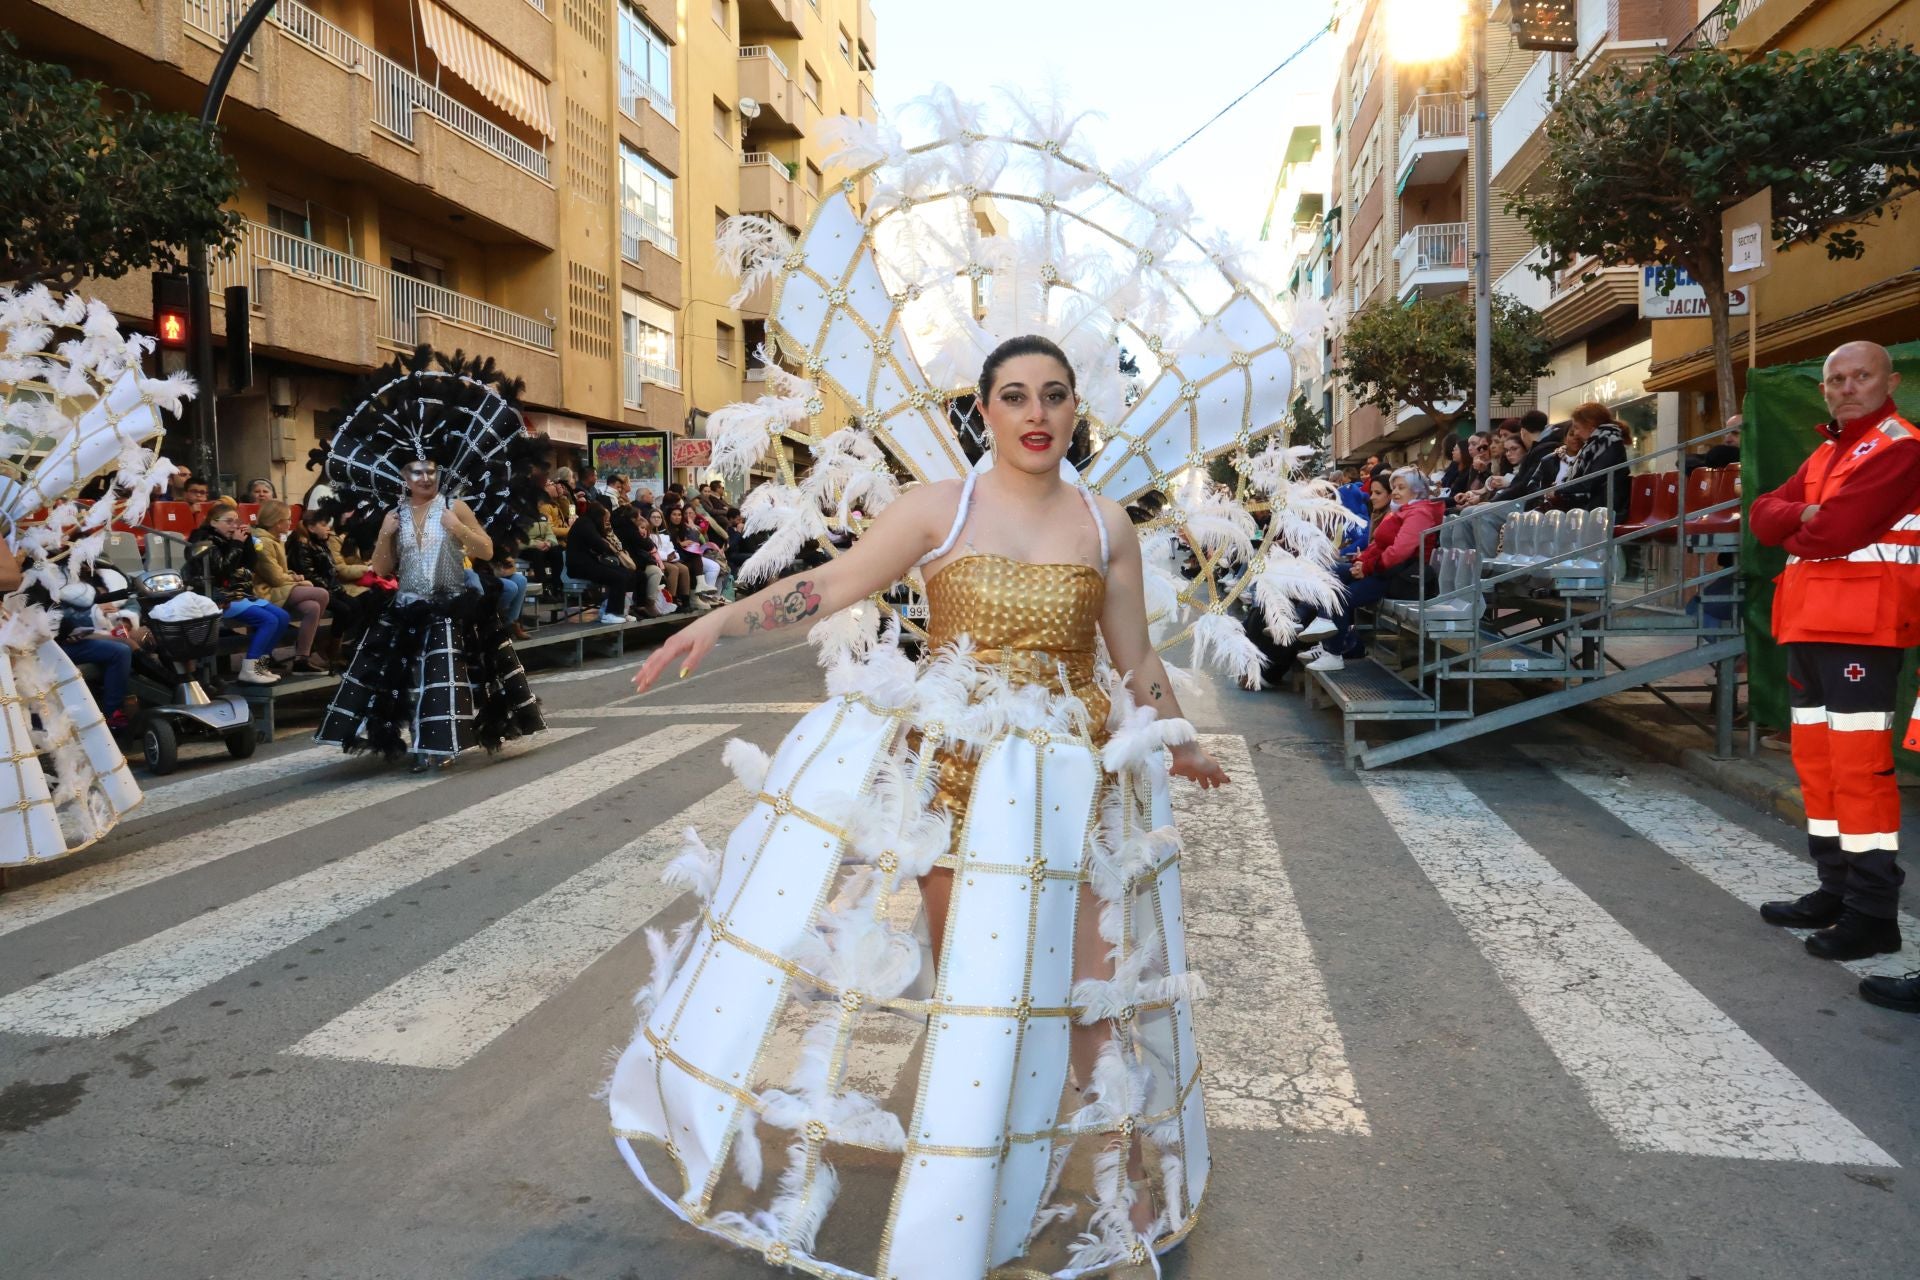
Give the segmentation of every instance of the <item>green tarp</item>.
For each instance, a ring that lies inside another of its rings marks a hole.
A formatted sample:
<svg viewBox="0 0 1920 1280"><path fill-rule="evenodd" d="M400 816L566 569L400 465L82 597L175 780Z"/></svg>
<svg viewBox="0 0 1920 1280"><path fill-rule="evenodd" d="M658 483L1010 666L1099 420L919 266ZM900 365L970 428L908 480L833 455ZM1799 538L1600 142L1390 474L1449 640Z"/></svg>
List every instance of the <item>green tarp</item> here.
<svg viewBox="0 0 1920 1280"><path fill-rule="evenodd" d="M1813 361L1753 370L1743 405L1742 476L1743 507L1755 497L1784 483L1821 440L1816 427L1830 417L1820 392L1821 362ZM1784 567L1785 552L1758 544L1749 533L1744 536L1739 567L1744 578L1750 714L1759 724L1783 728L1788 720L1785 652L1771 637L1771 619L1774 579ZM1920 341L1890 348L1903 382L1894 395L1897 408L1910 420L1920 419ZM1915 693L1915 653L1909 653L1893 728L1897 745L1903 735ZM1896 750L1902 767L1920 771L1920 753Z"/></svg>

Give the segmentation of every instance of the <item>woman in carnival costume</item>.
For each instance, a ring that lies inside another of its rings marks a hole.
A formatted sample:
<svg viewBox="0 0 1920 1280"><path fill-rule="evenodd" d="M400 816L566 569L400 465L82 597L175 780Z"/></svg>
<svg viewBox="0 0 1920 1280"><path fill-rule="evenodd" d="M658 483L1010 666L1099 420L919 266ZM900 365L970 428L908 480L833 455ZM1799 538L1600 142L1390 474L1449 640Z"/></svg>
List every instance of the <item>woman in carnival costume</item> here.
<svg viewBox="0 0 1920 1280"><path fill-rule="evenodd" d="M315 738L356 750L378 750L392 760L411 753L416 772L446 763L476 744L494 752L507 740L545 728L504 619L488 592L494 537L530 524L536 495L528 476L532 442L512 401L519 389L486 364L433 354L424 347L389 370L383 384L341 425L325 456L325 475L349 521L381 520L371 560L371 576L397 579L397 593L363 636Z"/></svg>
<svg viewBox="0 0 1920 1280"><path fill-rule="evenodd" d="M155 489L164 489L173 467L149 447L164 430L158 409L178 413L193 384L184 377L149 378L141 370L152 339L122 335L105 304L37 289L17 293L0 288L0 874L8 867L55 860L95 843L140 801L140 793L101 709L60 643L58 601L69 600L103 550L113 519L138 524ZM83 509L75 500L83 488L99 478L111 478L105 494Z"/></svg>

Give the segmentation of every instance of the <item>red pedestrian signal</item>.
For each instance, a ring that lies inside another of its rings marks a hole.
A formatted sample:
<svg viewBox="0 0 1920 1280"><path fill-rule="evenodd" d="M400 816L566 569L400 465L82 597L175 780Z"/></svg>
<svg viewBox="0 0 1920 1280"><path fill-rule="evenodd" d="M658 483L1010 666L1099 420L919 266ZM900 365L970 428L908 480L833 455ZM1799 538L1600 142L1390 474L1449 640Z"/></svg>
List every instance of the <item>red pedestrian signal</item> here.
<svg viewBox="0 0 1920 1280"><path fill-rule="evenodd" d="M156 272L152 278L153 294L152 320L159 347L168 350L185 350L189 345L191 305L191 297L187 278L183 275Z"/></svg>

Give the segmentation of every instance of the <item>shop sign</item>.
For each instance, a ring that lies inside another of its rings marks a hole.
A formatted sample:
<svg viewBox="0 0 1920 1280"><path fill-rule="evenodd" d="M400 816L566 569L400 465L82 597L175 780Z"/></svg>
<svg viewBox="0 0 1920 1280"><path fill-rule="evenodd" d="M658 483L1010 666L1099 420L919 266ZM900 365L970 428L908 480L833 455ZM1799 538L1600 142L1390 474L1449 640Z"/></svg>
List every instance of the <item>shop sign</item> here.
<svg viewBox="0 0 1920 1280"><path fill-rule="evenodd" d="M672 443L671 464L674 469L691 468L705 468L711 464L712 450L712 441L708 439L675 439Z"/></svg>
<svg viewBox="0 0 1920 1280"><path fill-rule="evenodd" d="M1660 320L1686 318L1705 318L1709 316L1704 288L1694 282L1690 274L1683 269L1674 269L1674 283L1672 289L1663 295L1659 290L1661 267L1653 265L1643 266L1640 317L1649 320ZM1748 293L1743 288L1728 291L1729 315L1746 315L1749 309Z"/></svg>

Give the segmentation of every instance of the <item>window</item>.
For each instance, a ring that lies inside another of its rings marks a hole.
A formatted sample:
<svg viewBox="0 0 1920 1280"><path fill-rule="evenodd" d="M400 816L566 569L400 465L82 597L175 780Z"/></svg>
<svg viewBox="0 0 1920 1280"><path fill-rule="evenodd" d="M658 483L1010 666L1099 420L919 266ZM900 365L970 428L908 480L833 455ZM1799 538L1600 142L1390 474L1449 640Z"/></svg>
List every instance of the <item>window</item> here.
<svg viewBox="0 0 1920 1280"><path fill-rule="evenodd" d="M802 89L806 96L818 107L822 99L822 81L820 75L811 65L803 64L803 76Z"/></svg>
<svg viewBox="0 0 1920 1280"><path fill-rule="evenodd" d="M714 211L714 220L715 236L719 236L726 221L731 215L722 208L716 207Z"/></svg>
<svg viewBox="0 0 1920 1280"><path fill-rule="evenodd" d="M716 322L716 359L729 364L737 363L735 343L736 331L732 326L724 322Z"/></svg>
<svg viewBox="0 0 1920 1280"><path fill-rule="evenodd" d="M621 145L621 216L622 252L629 260L638 261L640 240L647 240L669 254L678 256L677 242L674 232L674 180L629 144Z"/></svg>
<svg viewBox="0 0 1920 1280"><path fill-rule="evenodd" d="M848 64L852 66L852 44L848 31L841 26L838 30L838 46L843 58Z"/></svg>
<svg viewBox="0 0 1920 1280"><path fill-rule="evenodd" d="M303 203L298 209L269 198L267 224L274 231L304 239L312 239L311 229Z"/></svg>
<svg viewBox="0 0 1920 1280"><path fill-rule="evenodd" d="M712 16L715 23L724 31L731 31L730 16L730 0L712 0Z"/></svg>
<svg viewBox="0 0 1920 1280"><path fill-rule="evenodd" d="M391 270L398 274L433 285L444 286L447 282L446 262L441 258L415 250L408 246L398 243L389 243Z"/></svg>
<svg viewBox="0 0 1920 1280"><path fill-rule="evenodd" d="M621 106L628 115L638 117L638 100L645 97L665 119L675 120L672 91L670 46L665 38L628 4L622 3L618 9L618 48Z"/></svg>
<svg viewBox="0 0 1920 1280"><path fill-rule="evenodd" d="M674 341L674 312L630 289L622 289L622 343L625 399L629 404L641 404L641 383L650 381L674 388L680 387Z"/></svg>
<svg viewBox="0 0 1920 1280"><path fill-rule="evenodd" d="M805 183L807 191L817 198L821 195L822 181L822 171L809 161L805 166L806 172Z"/></svg>
<svg viewBox="0 0 1920 1280"><path fill-rule="evenodd" d="M715 98L713 104L713 126L715 135L731 147L734 143L733 134L732 111L724 101Z"/></svg>

